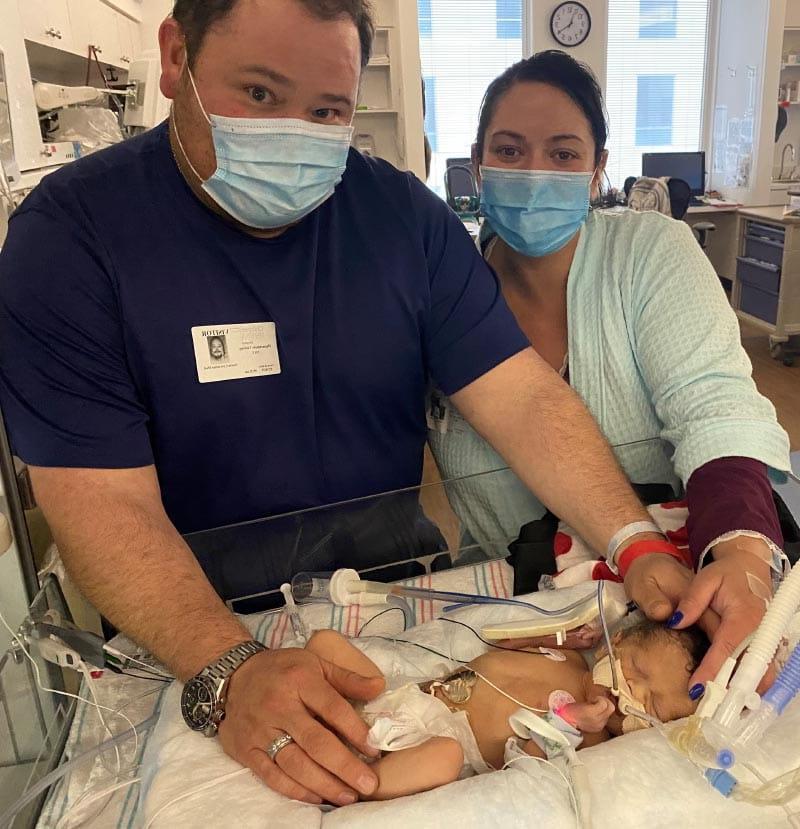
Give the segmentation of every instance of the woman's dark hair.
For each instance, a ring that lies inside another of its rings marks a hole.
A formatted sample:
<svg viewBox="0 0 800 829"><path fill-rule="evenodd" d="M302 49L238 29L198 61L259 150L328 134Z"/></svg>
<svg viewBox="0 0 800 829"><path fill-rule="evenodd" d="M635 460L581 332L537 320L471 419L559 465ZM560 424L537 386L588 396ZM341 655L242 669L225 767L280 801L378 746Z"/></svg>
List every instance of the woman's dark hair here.
<svg viewBox="0 0 800 829"><path fill-rule="evenodd" d="M201 46L206 34L213 25L227 17L233 10L239 0L174 0L173 16L181 26L184 32L189 60L192 66ZM323 20L331 20L343 16L349 17L358 29L361 48L361 58L362 68L367 65L370 58L374 35L374 25L371 6L369 0L299 0L313 16Z"/></svg>
<svg viewBox="0 0 800 829"><path fill-rule="evenodd" d="M510 67L492 82L485 93L481 107L476 145L478 159L482 159L486 134L501 99L516 83L533 82L545 83L564 92L579 106L589 122L595 143L595 162L599 164L608 136L608 123L601 90L596 78L589 68L560 50L549 50L541 52Z"/></svg>

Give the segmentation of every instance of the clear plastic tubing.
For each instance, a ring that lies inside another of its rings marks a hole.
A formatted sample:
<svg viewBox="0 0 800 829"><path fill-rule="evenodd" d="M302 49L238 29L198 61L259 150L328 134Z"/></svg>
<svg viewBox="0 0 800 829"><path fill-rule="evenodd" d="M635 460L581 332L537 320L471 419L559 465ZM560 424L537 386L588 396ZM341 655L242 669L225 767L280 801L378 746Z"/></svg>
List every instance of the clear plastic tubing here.
<svg viewBox="0 0 800 829"><path fill-rule="evenodd" d="M735 753L749 745L758 741L775 720L782 714L786 707L800 691L800 643L793 651L787 663L771 687L762 697L762 705L744 721L744 727L736 739L733 749L722 749L717 756L717 761L722 768L731 768L735 763Z"/></svg>
<svg viewBox="0 0 800 829"><path fill-rule="evenodd" d="M779 588L765 615L730 684L726 695L713 718L713 722L727 734L736 727L744 707L755 707L759 699L755 691L775 654L780 641L800 603L800 566L796 563Z"/></svg>
<svg viewBox="0 0 800 829"><path fill-rule="evenodd" d="M299 603L318 602L330 602L330 583L333 572L300 572L291 579L291 590L294 600Z"/></svg>
<svg viewBox="0 0 800 829"><path fill-rule="evenodd" d="M42 778L4 812L0 816L0 829L10 829L16 816L42 793L57 782L70 771L79 765L93 758L105 750L122 742L134 736L134 730L130 729L92 748L74 758L62 764ZM157 711L144 721L136 726L136 733L140 735L156 724L159 715Z"/></svg>

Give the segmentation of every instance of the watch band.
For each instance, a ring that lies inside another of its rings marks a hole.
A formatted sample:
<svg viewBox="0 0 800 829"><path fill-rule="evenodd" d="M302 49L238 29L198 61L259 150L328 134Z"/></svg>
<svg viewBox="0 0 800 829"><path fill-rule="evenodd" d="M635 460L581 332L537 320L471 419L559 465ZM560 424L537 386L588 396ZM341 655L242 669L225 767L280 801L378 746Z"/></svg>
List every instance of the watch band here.
<svg viewBox="0 0 800 829"><path fill-rule="evenodd" d="M249 658L265 650L265 646L254 640L249 640L230 649L215 661L202 670L199 675L209 677L218 682L226 679Z"/></svg>

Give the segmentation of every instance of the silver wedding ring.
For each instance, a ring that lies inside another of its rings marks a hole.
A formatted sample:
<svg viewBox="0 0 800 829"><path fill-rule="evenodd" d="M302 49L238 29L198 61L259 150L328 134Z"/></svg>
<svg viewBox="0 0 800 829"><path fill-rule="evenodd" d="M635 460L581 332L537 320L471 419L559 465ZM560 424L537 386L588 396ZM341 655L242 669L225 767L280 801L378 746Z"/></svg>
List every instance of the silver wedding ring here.
<svg viewBox="0 0 800 829"><path fill-rule="evenodd" d="M271 742L266 749L266 753L273 762L278 753L295 740L287 733L283 733L283 734Z"/></svg>

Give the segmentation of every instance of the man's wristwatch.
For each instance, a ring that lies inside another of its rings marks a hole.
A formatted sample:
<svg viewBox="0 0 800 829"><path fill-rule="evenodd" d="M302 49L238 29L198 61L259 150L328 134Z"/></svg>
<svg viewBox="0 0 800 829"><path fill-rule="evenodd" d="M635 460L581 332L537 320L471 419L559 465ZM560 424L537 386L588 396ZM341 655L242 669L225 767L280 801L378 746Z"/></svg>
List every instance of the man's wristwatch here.
<svg viewBox="0 0 800 829"><path fill-rule="evenodd" d="M219 726L225 715L225 694L230 677L246 660L266 649L261 643L251 640L238 645L228 651L194 677L186 682L181 697L181 712L186 723L193 730L202 732L208 737L216 736Z"/></svg>

